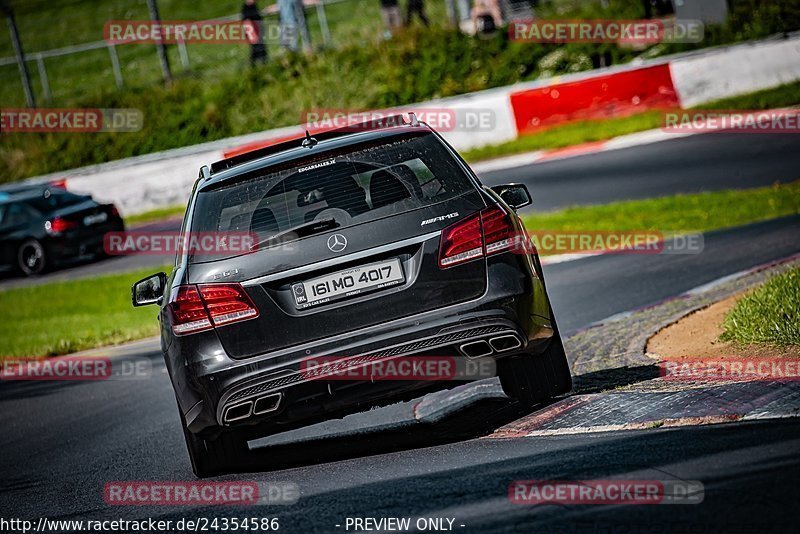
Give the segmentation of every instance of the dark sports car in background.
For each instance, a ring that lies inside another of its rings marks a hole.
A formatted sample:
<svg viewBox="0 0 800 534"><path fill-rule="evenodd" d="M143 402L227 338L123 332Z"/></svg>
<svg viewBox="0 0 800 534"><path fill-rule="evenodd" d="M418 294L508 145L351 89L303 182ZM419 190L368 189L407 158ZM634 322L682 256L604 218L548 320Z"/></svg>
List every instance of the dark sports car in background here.
<svg viewBox="0 0 800 534"><path fill-rule="evenodd" d="M58 187L45 185L9 188L0 191L0 270L12 270L30 276L37 275L59 266L103 255L103 239L106 232L124 231L124 224L114 204L100 204L88 196L75 194Z"/></svg>
<svg viewBox="0 0 800 534"><path fill-rule="evenodd" d="M160 272L133 285L133 305L159 304L163 352L174 389L193 470L199 477L248 467L249 439L398 400L416 398L423 389L455 387L453 381L329 381L312 379L302 369L309 358L333 358L345 369L414 356L443 355L465 361L493 359L505 392L528 407L571 389L570 371L548 297L538 256L530 246L514 249L519 237L528 238L515 210L532 202L526 187L517 184L485 188L468 166L436 132L416 120L393 127L334 130L244 154L202 168L185 216L184 233L248 232L258 236L258 246L251 252L217 255L185 253L178 256L171 276Z"/></svg>

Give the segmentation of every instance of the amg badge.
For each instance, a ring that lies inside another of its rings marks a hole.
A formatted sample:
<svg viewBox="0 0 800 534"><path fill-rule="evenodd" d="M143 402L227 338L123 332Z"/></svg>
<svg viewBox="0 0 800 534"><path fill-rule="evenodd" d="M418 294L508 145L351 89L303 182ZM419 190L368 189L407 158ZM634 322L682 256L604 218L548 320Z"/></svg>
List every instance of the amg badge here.
<svg viewBox="0 0 800 534"><path fill-rule="evenodd" d="M424 226L429 224L446 220L454 218L459 216L459 212L450 213L450 214L428 219L422 221L421 226Z"/></svg>

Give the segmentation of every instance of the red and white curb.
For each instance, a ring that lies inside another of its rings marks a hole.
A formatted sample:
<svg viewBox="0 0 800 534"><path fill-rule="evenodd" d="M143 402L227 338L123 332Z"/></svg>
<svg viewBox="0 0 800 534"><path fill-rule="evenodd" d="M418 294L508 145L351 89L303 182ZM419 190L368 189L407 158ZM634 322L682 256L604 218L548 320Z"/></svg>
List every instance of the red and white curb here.
<svg viewBox="0 0 800 534"><path fill-rule="evenodd" d="M728 383L710 382L693 384L690 388L677 383L675 391L613 391L567 398L538 412L500 428L487 438L523 438L579 434L627 430L642 430L666 427L689 426L764 419L777 419L800 416L800 381L738 381Z"/></svg>

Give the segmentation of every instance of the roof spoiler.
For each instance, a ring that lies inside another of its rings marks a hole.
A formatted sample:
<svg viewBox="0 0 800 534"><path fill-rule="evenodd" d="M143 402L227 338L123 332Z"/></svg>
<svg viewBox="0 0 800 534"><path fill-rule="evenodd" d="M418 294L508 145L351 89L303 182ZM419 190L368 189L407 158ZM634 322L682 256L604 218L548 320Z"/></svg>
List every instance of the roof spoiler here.
<svg viewBox="0 0 800 534"><path fill-rule="evenodd" d="M214 174L241 164L301 146L311 149L322 141L333 139L360 132L406 126L419 127L420 123L414 112L408 112L409 119L407 123L403 113L374 119L329 130L319 129L315 132L306 130L305 134L289 140L283 141L224 159L211 164L209 177Z"/></svg>

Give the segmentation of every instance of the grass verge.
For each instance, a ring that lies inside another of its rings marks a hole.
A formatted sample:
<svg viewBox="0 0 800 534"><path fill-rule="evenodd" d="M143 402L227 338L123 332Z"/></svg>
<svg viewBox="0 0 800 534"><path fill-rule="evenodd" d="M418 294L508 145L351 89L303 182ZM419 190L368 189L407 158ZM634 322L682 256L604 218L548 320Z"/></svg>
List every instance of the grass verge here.
<svg viewBox="0 0 800 534"><path fill-rule="evenodd" d="M531 231L566 231L570 232L611 231L655 231L669 236L686 232L704 232L728 227L732 227L789 215L800 214L800 181L789 184L777 184L767 187L743 190L729 190L679 195L650 199L616 202L604 205L575 207L553 212L523 216L526 227Z"/></svg>
<svg viewBox="0 0 800 534"><path fill-rule="evenodd" d="M795 82L782 85L769 89L747 94L715 101L697 107L696 109L743 110L762 110L793 106L800 103L800 82Z"/></svg>
<svg viewBox="0 0 800 534"><path fill-rule="evenodd" d="M136 281L160 269L154 268L121 274L0 291L0 359L10 356L25 357L60 355L95 347L116 344L158 334L158 327L154 308L133 308L130 301L130 286Z"/></svg>
<svg viewBox="0 0 800 534"><path fill-rule="evenodd" d="M139 225L151 222L163 220L176 217L182 217L185 212L186 207L183 205L173 205L147 211L140 213L131 215L124 217L126 228L135 225Z"/></svg>
<svg viewBox="0 0 800 534"><path fill-rule="evenodd" d="M607 140L619 136L662 127L664 111L649 111L625 117L597 120L580 121L547 128L536 134L523 136L515 140L504 143L473 149L462 154L467 161L472 162L504 156L539 150L560 148L590 142ZM700 106L695 109L736 110L760 110L786 107L800 104L800 81L757 92L716 101Z"/></svg>
<svg viewBox="0 0 800 534"><path fill-rule="evenodd" d="M800 346L800 268L795 268L772 278L748 295L744 296L726 316L723 322L724 333L719 337L723 341L729 341L744 345L761 344L782 346L795 345Z"/></svg>

